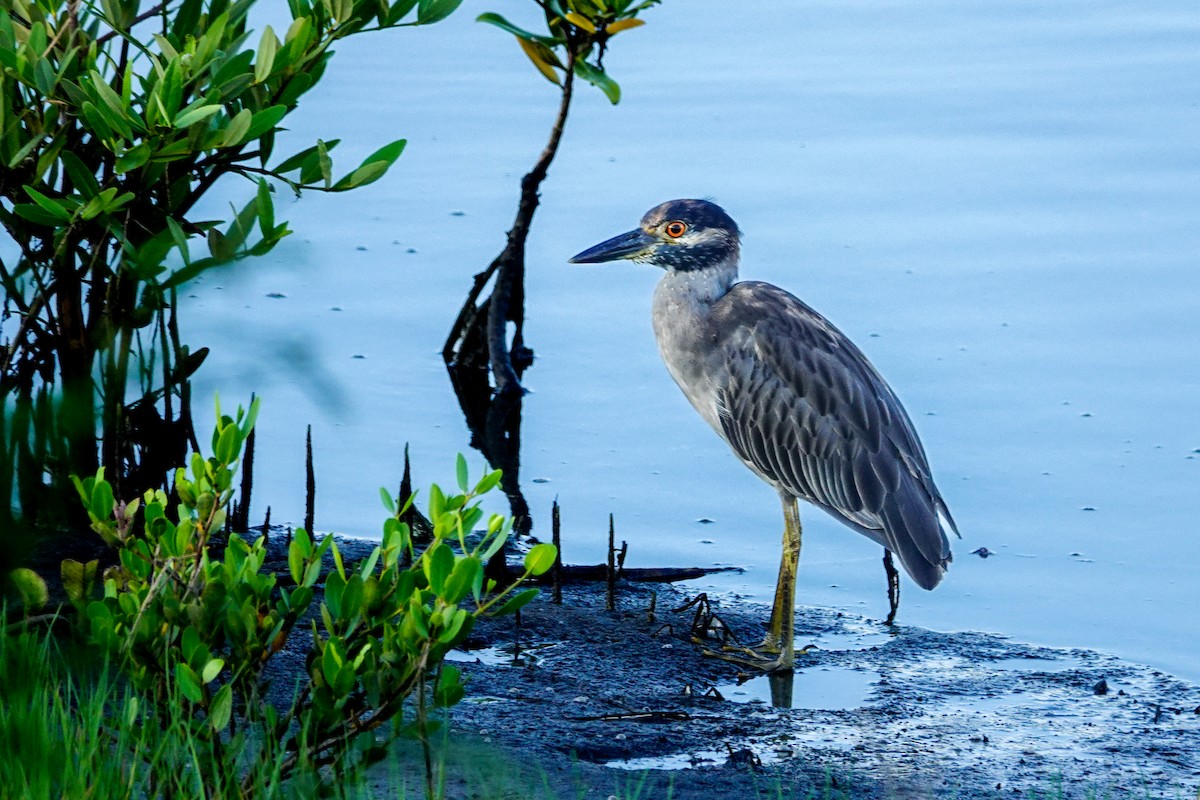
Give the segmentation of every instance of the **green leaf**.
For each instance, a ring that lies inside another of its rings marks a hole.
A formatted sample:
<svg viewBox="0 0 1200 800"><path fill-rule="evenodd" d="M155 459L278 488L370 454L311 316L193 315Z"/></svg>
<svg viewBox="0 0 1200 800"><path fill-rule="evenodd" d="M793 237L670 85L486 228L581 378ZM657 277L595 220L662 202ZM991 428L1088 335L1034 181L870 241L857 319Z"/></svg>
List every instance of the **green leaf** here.
<svg viewBox="0 0 1200 800"><path fill-rule="evenodd" d="M203 696L200 681L194 670L186 663L178 662L175 668L175 675L177 684L183 696L193 703L201 703Z"/></svg>
<svg viewBox="0 0 1200 800"><path fill-rule="evenodd" d="M552 46L558 43L555 39L536 34L515 25L499 14L490 12L478 15L476 21L497 27L522 39L533 42L539 42L548 46Z"/></svg>
<svg viewBox="0 0 1200 800"><path fill-rule="evenodd" d="M216 97L238 98L244 101L249 98L243 96L243 92L253 83L253 61L256 53L250 48L234 55L223 59L215 74L208 78L206 84L209 92L217 92ZM249 97L255 97L252 93Z"/></svg>
<svg viewBox="0 0 1200 800"><path fill-rule="evenodd" d="M338 674L346 660L345 647L341 640L331 635L326 642L325 649L322 655L321 662L322 671L328 683L332 685L336 681Z"/></svg>
<svg viewBox="0 0 1200 800"><path fill-rule="evenodd" d="M474 494L479 495L485 494L495 488L500 482L503 475L502 470L494 470L483 477L476 486L474 490Z"/></svg>
<svg viewBox="0 0 1200 800"><path fill-rule="evenodd" d="M379 561L381 554L381 547L374 547L368 557L359 563L357 574L365 580L371 575Z"/></svg>
<svg viewBox="0 0 1200 800"><path fill-rule="evenodd" d="M362 165L383 161L390 165L396 161L404 151L407 143L407 139L398 139L382 147L363 160Z"/></svg>
<svg viewBox="0 0 1200 800"><path fill-rule="evenodd" d="M434 689L434 704L438 707L445 708L457 704L465 695L465 689L461 680L461 670L449 664L443 665Z"/></svg>
<svg viewBox="0 0 1200 800"><path fill-rule="evenodd" d="M16 215L24 219L37 224L53 227L59 227L65 223L57 214L51 214L35 204L29 204L15 204L13 210Z"/></svg>
<svg viewBox="0 0 1200 800"><path fill-rule="evenodd" d="M342 555L335 541L331 547L331 551L337 572L344 580L346 576L346 572Z"/></svg>
<svg viewBox="0 0 1200 800"><path fill-rule="evenodd" d="M328 154L328 149L322 140L318 140L317 145L317 162L319 169L319 174L323 180L327 188L331 186L332 182L332 161Z"/></svg>
<svg viewBox="0 0 1200 800"><path fill-rule="evenodd" d="M117 174L123 174L144 165L149 160L151 153L150 147L145 141L136 146L125 151L123 155L117 159L115 167Z"/></svg>
<svg viewBox="0 0 1200 800"><path fill-rule="evenodd" d="M359 574L355 573L350 575L346 581L341 600L342 607L340 616L344 619L352 619L365 611L364 606L365 589L363 580Z"/></svg>
<svg viewBox="0 0 1200 800"><path fill-rule="evenodd" d="M98 566L98 560L92 560L86 564L70 559L65 559L60 566L60 575L63 583L63 587L70 601L78 606L89 597L93 589Z"/></svg>
<svg viewBox="0 0 1200 800"><path fill-rule="evenodd" d="M321 563L319 559L308 564L304 574L302 584L310 587L316 584L320 576Z"/></svg>
<svg viewBox="0 0 1200 800"><path fill-rule="evenodd" d="M100 186L96 179L94 174L77 155L69 150L64 150L60 156L63 165L76 191L80 193L84 198L89 199L100 192Z"/></svg>
<svg viewBox="0 0 1200 800"><path fill-rule="evenodd" d="M383 531L383 546L386 548L400 548L405 546L409 539L410 534L409 527L406 523L400 521L394 517L390 517L384 522Z"/></svg>
<svg viewBox="0 0 1200 800"><path fill-rule="evenodd" d="M245 418L241 419L241 410L240 406L238 415L241 420L240 430L244 440L248 436L256 423L261 407L261 397L254 397L251 402L247 412Z"/></svg>
<svg viewBox="0 0 1200 800"><path fill-rule="evenodd" d="M332 10L331 16L339 25L344 23L350 18L353 13L353 0L325 0L325 5Z"/></svg>
<svg viewBox="0 0 1200 800"><path fill-rule="evenodd" d="M279 45L279 41L270 25L266 25L261 37L254 69L255 77L255 83L263 83L270 75L272 70Z"/></svg>
<svg viewBox="0 0 1200 800"><path fill-rule="evenodd" d="M333 190L345 190L368 184L380 178L402 153L406 145L407 140L401 139L393 142L381 148L366 158L358 169L341 179L333 186Z"/></svg>
<svg viewBox="0 0 1200 800"><path fill-rule="evenodd" d="M435 484L431 486L429 502L429 518L435 522L446 512L446 507L445 496L440 487Z"/></svg>
<svg viewBox="0 0 1200 800"><path fill-rule="evenodd" d="M620 97L620 86L604 72L582 60L578 60L575 65L575 70L577 75L601 90L613 105L619 103Z"/></svg>
<svg viewBox="0 0 1200 800"><path fill-rule="evenodd" d="M89 72L94 96L98 98L102 104L99 109L105 116L110 125L117 129L127 139L132 138L133 127L144 128L122 98L108 84L100 73L94 69Z"/></svg>
<svg viewBox="0 0 1200 800"><path fill-rule="evenodd" d="M201 681L205 684L211 683L219 675L225 664L224 660L219 658L213 658L206 663L201 674Z"/></svg>
<svg viewBox="0 0 1200 800"><path fill-rule="evenodd" d="M497 610L493 612L495 616L501 616L513 613L526 605L531 601L539 594L539 590L535 588L530 588L518 593L511 597Z"/></svg>
<svg viewBox="0 0 1200 800"><path fill-rule="evenodd" d="M97 480L94 486L89 508L92 514L99 520L111 519L114 513L115 503L113 490L110 484L104 480Z"/></svg>
<svg viewBox="0 0 1200 800"><path fill-rule="evenodd" d="M509 537L509 530L502 530L494 535L484 551L480 556L484 561L490 560L504 545Z"/></svg>
<svg viewBox="0 0 1200 800"><path fill-rule="evenodd" d="M288 560L289 574L297 585L302 584L304 565L304 557L300 543L294 538L289 545L288 554Z"/></svg>
<svg viewBox="0 0 1200 800"><path fill-rule="evenodd" d="M64 222L70 222L74 214L63 206L61 201L50 198L27 185L22 187L24 190L37 205L51 215Z"/></svg>
<svg viewBox="0 0 1200 800"><path fill-rule="evenodd" d="M419 0L418 4L417 19L418 24L431 24L446 18L460 6L463 0Z"/></svg>
<svg viewBox="0 0 1200 800"><path fill-rule="evenodd" d="M448 545L441 543L430 549L425 555L425 573L431 590L441 597L447 578L455 567L455 558L452 550Z"/></svg>
<svg viewBox="0 0 1200 800"><path fill-rule="evenodd" d="M318 146L314 146L299 152L288 158L272 170L282 175L301 168L307 160L315 156L318 151ZM323 143L326 151L332 151L339 143L341 139L334 139Z"/></svg>
<svg viewBox="0 0 1200 800"><path fill-rule="evenodd" d="M232 705L232 684L224 684L215 695L208 711L208 721L213 730L219 732L225 729L231 719Z"/></svg>
<svg viewBox="0 0 1200 800"><path fill-rule="evenodd" d="M468 556L459 559L447 579L440 595L443 601L449 604L456 604L466 597L482 580L483 570L482 562L474 556Z"/></svg>
<svg viewBox="0 0 1200 800"><path fill-rule="evenodd" d="M416 580L416 574L411 570L406 570L401 572L396 582L394 593L394 600L396 604L403 604L407 602L415 590Z"/></svg>
<svg viewBox="0 0 1200 800"><path fill-rule="evenodd" d="M85 204L80 213L80 217L84 220L90 220L103 213L108 203L111 202L117 190L117 187L110 187L91 199Z"/></svg>
<svg viewBox="0 0 1200 800"><path fill-rule="evenodd" d="M265 179L260 179L257 186L256 209L260 232L264 240L270 240L275 237L275 222L273 202L271 195L271 190Z"/></svg>
<svg viewBox="0 0 1200 800"><path fill-rule="evenodd" d="M470 627L466 622L473 618L466 610L448 607L443 615L444 627L438 636L437 643L452 647L465 636L464 627L469 631Z"/></svg>
<svg viewBox="0 0 1200 800"><path fill-rule="evenodd" d="M314 593L311 588L304 586L300 586L293 590L289 597L289 601L292 611L298 615L303 615L314 598Z"/></svg>
<svg viewBox="0 0 1200 800"><path fill-rule="evenodd" d="M342 618L343 607L342 600L346 582L344 577L336 572L332 572L326 576L325 587L325 603L333 617Z"/></svg>
<svg viewBox="0 0 1200 800"><path fill-rule="evenodd" d="M194 627L189 627L184 629L181 639L180 646L185 660L190 663L198 663L209 658L210 655L207 649L200 640L199 634Z"/></svg>
<svg viewBox="0 0 1200 800"><path fill-rule="evenodd" d="M224 465L231 465L237 460L241 445L238 427L232 423L225 426L221 432L214 451L216 458Z"/></svg>
<svg viewBox="0 0 1200 800"><path fill-rule="evenodd" d="M385 19L381 21L384 27L388 27L398 24L417 4L417 0L398 0L393 2L387 14Z"/></svg>
<svg viewBox="0 0 1200 800"><path fill-rule="evenodd" d="M10 583L20 596L23 606L29 610L41 609L49 600L49 595L46 583L36 572L29 568L22 567L9 571L8 578Z"/></svg>
<svg viewBox="0 0 1200 800"><path fill-rule="evenodd" d="M379 491L381 499L385 509L391 514L394 515L396 511L395 502L386 487L380 487Z"/></svg>
<svg viewBox="0 0 1200 800"><path fill-rule="evenodd" d="M330 188L335 191L343 191L359 187L374 182L385 174L389 166L388 162L378 161L361 166L348 175L343 177Z"/></svg>
<svg viewBox="0 0 1200 800"><path fill-rule="evenodd" d="M178 222L173 218L167 217L166 222L174 243L186 265L190 263L190 253L187 238Z"/></svg>
<svg viewBox="0 0 1200 800"><path fill-rule="evenodd" d="M554 566L557 556L557 548L551 543L538 543L526 555L524 562L526 571L536 576L541 575Z"/></svg>
<svg viewBox="0 0 1200 800"><path fill-rule="evenodd" d="M233 118L225 129L222 147L232 147L241 144L250 130L253 114L251 110L243 107Z"/></svg>
<svg viewBox="0 0 1200 800"><path fill-rule="evenodd" d="M82 106L84 119L89 127L101 141L111 141L114 137L114 130L97 105L87 100ZM10 166L15 166L15 164L10 164Z"/></svg>
<svg viewBox="0 0 1200 800"><path fill-rule="evenodd" d="M294 108L301 96L308 91L320 76L316 74L300 73L291 75L285 83L281 92L277 98L280 104L287 108Z"/></svg>
<svg viewBox="0 0 1200 800"><path fill-rule="evenodd" d="M214 259L220 262L231 260L236 254L234 250L228 243L225 236L215 228L208 230L207 241L210 253Z"/></svg>
<svg viewBox="0 0 1200 800"><path fill-rule="evenodd" d="M189 107L181 111L175 118L172 123L174 128L179 129L183 129L209 118L221 110L221 106L216 104L205 104L201 105Z"/></svg>
<svg viewBox="0 0 1200 800"><path fill-rule="evenodd" d="M178 55L172 57L167 67L164 71L160 84L159 100L164 124L168 124L178 111L183 100L183 83L181 59Z"/></svg>
<svg viewBox="0 0 1200 800"><path fill-rule="evenodd" d="M465 494L468 490L468 466L465 457L459 452L456 459L456 476L459 489Z"/></svg>

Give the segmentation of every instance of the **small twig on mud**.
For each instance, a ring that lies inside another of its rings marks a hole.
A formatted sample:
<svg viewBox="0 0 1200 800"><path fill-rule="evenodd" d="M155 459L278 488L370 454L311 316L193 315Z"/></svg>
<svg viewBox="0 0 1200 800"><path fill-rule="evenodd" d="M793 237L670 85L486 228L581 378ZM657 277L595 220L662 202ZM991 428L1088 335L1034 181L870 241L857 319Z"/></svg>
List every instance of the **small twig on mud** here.
<svg viewBox="0 0 1200 800"><path fill-rule="evenodd" d="M615 554L614 545L614 537L615 535L613 514L610 513L609 518L606 584L607 582L606 603L606 611L615 611L616 589L616 573L614 559Z"/></svg>
<svg viewBox="0 0 1200 800"><path fill-rule="evenodd" d="M310 536L314 535L315 486L315 474L313 460L312 435L311 423L307 428L306 441L306 498L305 529Z"/></svg>
<svg viewBox="0 0 1200 800"><path fill-rule="evenodd" d="M563 569L562 558L560 509L556 496L552 505L552 540L556 553L554 565L552 569L552 602L557 605L562 605L562 573Z"/></svg>
<svg viewBox="0 0 1200 800"><path fill-rule="evenodd" d="M242 473L240 485L240 498L236 505L236 512L230 516L230 523L233 529L239 533L247 532L249 528L249 515L253 481L253 466L255 453L256 433L252 427L245 441L245 451L242 461ZM251 394L251 403L255 400L255 394Z"/></svg>

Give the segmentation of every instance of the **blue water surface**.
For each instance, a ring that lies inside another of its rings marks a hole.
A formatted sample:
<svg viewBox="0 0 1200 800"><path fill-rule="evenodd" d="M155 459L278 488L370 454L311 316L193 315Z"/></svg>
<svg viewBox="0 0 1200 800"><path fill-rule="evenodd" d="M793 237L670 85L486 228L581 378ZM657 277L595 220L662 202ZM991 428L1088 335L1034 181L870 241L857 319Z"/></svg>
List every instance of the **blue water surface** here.
<svg viewBox="0 0 1200 800"><path fill-rule="evenodd" d="M770 602L782 519L774 493L740 465L687 404L660 364L648 319L656 269L627 263L570 267L569 255L635 225L643 211L666 198L702 195L723 204L745 231L743 275L784 285L829 317L860 344L905 400L963 533L949 577L933 594L905 583L900 621L945 630L989 630L1044 644L1096 647L1200 681L1200 83L1200 19L1191 0L972 3L950 2L668 3L645 14L648 26L617 37L605 61L625 91L617 108L588 86L581 88L529 242L527 336L539 359L527 376L522 472L538 532L548 536L550 502L562 502L567 561L599 563L611 511L633 566L734 564L747 571L697 584ZM409 148L386 179L354 193L280 200L278 212L297 232L267 257L204 279L191 289L184 339L214 348L195 393L200 399L219 389L228 405L256 390L264 399L252 517L295 522L303 517L303 428L312 423L317 460L319 529L376 537L382 517L376 488L398 483L404 443L410 443L418 485L453 482L453 453L467 450L467 434L440 361L441 344L474 275L497 255L515 210L518 180L542 148L557 104L557 90L534 71L509 35L471 20L489 5L468 2L452 19L429 28L381 33L341 44L325 78L292 118L280 151L338 137L334 171L348 170L385 141L406 136ZM887 604L879 547L807 508L798 602L882 616ZM248 187L227 181L210 212L247 197Z"/></svg>

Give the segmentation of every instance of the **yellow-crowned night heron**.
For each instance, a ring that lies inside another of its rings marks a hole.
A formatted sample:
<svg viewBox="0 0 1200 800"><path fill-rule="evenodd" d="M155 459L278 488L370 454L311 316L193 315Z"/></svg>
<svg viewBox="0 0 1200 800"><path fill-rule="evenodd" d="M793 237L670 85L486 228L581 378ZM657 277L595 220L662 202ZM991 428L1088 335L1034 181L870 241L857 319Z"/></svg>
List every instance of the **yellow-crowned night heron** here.
<svg viewBox="0 0 1200 800"><path fill-rule="evenodd" d="M666 270L653 298L653 326L663 361L689 401L748 467L780 493L785 519L783 553L769 630L761 647L728 659L766 670L792 668L795 582L802 537L797 497L816 505L895 554L913 580L925 590L937 586L952 558L946 530L958 532L933 479L922 445L900 401L862 352L825 318L786 291L765 282L737 281L741 231L723 209L705 200L673 200L647 211L638 229L607 240L572 257L572 263L591 263L625 259L653 264Z"/></svg>

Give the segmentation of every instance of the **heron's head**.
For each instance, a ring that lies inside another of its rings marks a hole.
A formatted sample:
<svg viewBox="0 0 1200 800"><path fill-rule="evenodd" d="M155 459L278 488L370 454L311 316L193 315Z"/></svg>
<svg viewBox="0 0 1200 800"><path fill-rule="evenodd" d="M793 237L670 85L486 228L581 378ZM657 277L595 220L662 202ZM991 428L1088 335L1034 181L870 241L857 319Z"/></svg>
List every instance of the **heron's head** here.
<svg viewBox="0 0 1200 800"><path fill-rule="evenodd" d="M570 259L571 263L596 263L623 259L653 264L671 271L693 271L735 263L739 252L740 232L736 224L726 212L714 203L696 199L680 199L662 203L646 213L637 229L612 238L583 251Z"/></svg>

